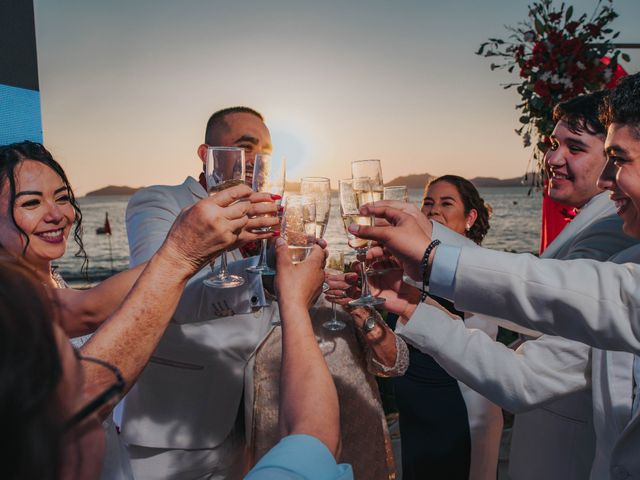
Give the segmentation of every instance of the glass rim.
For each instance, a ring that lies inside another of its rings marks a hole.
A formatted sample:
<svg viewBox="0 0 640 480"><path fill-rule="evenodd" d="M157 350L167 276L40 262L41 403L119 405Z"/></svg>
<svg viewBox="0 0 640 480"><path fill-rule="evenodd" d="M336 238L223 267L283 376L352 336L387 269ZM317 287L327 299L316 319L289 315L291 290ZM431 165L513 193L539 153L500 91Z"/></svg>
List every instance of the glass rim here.
<svg viewBox="0 0 640 480"><path fill-rule="evenodd" d="M306 177L301 177L300 183L305 182L303 181L312 182L316 182L320 183L320 182L324 183L325 182L330 183L330 179L328 177L314 176L304 176Z"/></svg>
<svg viewBox="0 0 640 480"><path fill-rule="evenodd" d="M393 185L389 186L385 186L382 188L391 190L396 189L407 189L409 188L405 185Z"/></svg>
<svg viewBox="0 0 640 480"><path fill-rule="evenodd" d="M229 151L240 151L244 152L246 150L245 149L238 147L219 146L215 146L207 145L208 150Z"/></svg>
<svg viewBox="0 0 640 480"><path fill-rule="evenodd" d="M353 177L344 179L340 179L339 182L350 183L352 183L356 181L365 182L369 183L373 185L374 182L372 181L371 177L363 176L359 177Z"/></svg>
<svg viewBox="0 0 640 480"><path fill-rule="evenodd" d="M298 200L306 199L314 203L316 203L316 199L314 195L310 194L292 193L290 193L284 198L285 204L293 198L294 198Z"/></svg>
<svg viewBox="0 0 640 480"><path fill-rule="evenodd" d="M370 162L377 162L381 163L381 160L379 159L362 159L358 160L353 160L351 161L352 165L353 163Z"/></svg>

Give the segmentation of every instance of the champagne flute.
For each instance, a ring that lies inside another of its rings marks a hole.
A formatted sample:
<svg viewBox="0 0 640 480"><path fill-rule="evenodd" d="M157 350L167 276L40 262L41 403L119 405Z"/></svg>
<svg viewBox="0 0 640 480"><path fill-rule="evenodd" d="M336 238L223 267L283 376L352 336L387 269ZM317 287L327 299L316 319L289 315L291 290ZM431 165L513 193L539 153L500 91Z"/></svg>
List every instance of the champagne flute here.
<svg viewBox="0 0 640 480"><path fill-rule="evenodd" d="M406 186L385 186L383 190L383 200L395 200L403 202L408 202L408 190Z"/></svg>
<svg viewBox="0 0 640 480"><path fill-rule="evenodd" d="M243 149L234 147L227 147L209 146L207 150L207 155L204 172L209 196L213 196L218 192L235 186L244 184L245 170L245 158ZM204 284L209 287L216 288L230 288L242 285L246 282L243 277L236 275L228 274L226 252L225 250L221 255L220 260L220 268L217 274L214 273L204 280ZM213 272L214 267L212 262L211 267Z"/></svg>
<svg viewBox="0 0 640 480"><path fill-rule="evenodd" d="M314 197L316 202L316 238L323 238L327 227L330 215L331 199L331 195L330 180L325 177L303 177L301 180L300 193L306 195L310 195ZM328 283L323 282L323 292L329 289Z"/></svg>
<svg viewBox="0 0 640 480"><path fill-rule="evenodd" d="M362 205L373 202L374 196L370 177L360 177L344 180L340 180L339 185L341 212L350 247L355 249L358 255L365 255L369 247L370 241L356 237L348 229L349 225L356 224L370 226L374 226L374 217L360 214L359 210ZM352 306L372 306L379 305L385 302L385 299L371 295L364 261L360 263L361 271L362 292L360 297L348 303Z"/></svg>
<svg viewBox="0 0 640 480"><path fill-rule="evenodd" d="M372 202L382 200L384 184L382 172L381 161L377 159L369 159L365 160L356 160L351 163L352 178L359 178L368 177L371 183L372 197Z"/></svg>
<svg viewBox="0 0 640 480"><path fill-rule="evenodd" d="M280 195L281 198L284 193L286 177L286 160L282 157L274 157L268 154L256 154L253 170L253 178L252 187L255 192L267 192ZM249 267L246 270L251 273L258 273L264 275L275 275L276 271L267 265L267 239L263 239L261 243L260 259L257 265ZM268 228L263 231L271 231ZM280 201L276 202L279 206Z"/></svg>
<svg viewBox="0 0 640 480"><path fill-rule="evenodd" d="M323 239L330 216L331 198L330 179L323 177L304 177L301 179L300 192L303 195L309 195L315 198L316 208L316 237Z"/></svg>
<svg viewBox="0 0 640 480"><path fill-rule="evenodd" d="M316 241L316 210L315 199L311 196L294 194L288 196L285 200L283 218L282 235L288 245L288 249L291 260L295 264L304 261L310 253Z"/></svg>
<svg viewBox="0 0 640 480"><path fill-rule="evenodd" d="M344 272L344 254L341 252L331 252L327 259L327 265L325 270L328 274L337 275ZM340 331L346 327L346 323L337 318L336 305L333 301L332 303L332 316L331 320L325 322L321 325L326 329L332 331Z"/></svg>
<svg viewBox="0 0 640 480"><path fill-rule="evenodd" d="M367 270L367 275L371 276L376 275L382 275L390 271L396 270L400 268L395 262L388 259L384 259L373 262ZM383 190L383 200L395 200L403 202L408 202L408 190L406 186L385 186Z"/></svg>
<svg viewBox="0 0 640 480"><path fill-rule="evenodd" d="M364 160L356 160L351 162L352 178L362 178L366 177L370 179L372 192L371 201L375 202L383 199L383 191L384 185L382 172L381 161L377 159L366 159ZM368 266L365 260L365 268L368 275L374 270Z"/></svg>

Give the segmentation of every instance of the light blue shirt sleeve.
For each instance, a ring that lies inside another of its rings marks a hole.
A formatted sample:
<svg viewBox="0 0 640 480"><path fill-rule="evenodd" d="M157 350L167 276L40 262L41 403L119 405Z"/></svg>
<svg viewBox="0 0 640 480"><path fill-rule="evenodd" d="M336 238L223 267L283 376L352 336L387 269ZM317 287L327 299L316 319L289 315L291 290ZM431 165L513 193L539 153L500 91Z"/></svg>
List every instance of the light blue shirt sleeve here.
<svg viewBox="0 0 640 480"><path fill-rule="evenodd" d="M351 466L347 464L337 464L329 449L317 438L307 435L290 435L280 440L253 468L244 479L247 480L353 480L353 474Z"/></svg>
<svg viewBox="0 0 640 480"><path fill-rule="evenodd" d="M429 293L433 295L448 299L453 301L455 282L455 276L461 251L460 247L442 244L437 247L431 269L429 281Z"/></svg>

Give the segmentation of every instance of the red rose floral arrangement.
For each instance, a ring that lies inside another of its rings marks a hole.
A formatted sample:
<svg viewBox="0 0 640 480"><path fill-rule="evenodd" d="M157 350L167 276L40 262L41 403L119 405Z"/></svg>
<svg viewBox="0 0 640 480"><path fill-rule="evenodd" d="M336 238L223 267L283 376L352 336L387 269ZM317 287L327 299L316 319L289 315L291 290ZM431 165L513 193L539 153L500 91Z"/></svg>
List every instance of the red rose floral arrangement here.
<svg viewBox="0 0 640 480"><path fill-rule="evenodd" d="M521 111L520 126L515 132L521 136L525 147L535 144L532 158L537 162L537 170L541 173L543 156L547 146L547 138L554 128L552 113L554 105L583 93L589 93L604 88L611 79L617 68L619 57L629 62L629 56L614 48L612 41L620 35L608 26L617 16L612 6L612 0L599 0L590 18L586 13L574 19L574 8L563 3L558 8L552 0L542 0L530 4L528 18L514 27L506 27L510 33L506 40L493 38L482 44L476 54L487 57L495 57L499 61L491 64L491 69L506 69L509 73L518 72L520 80L502 86L506 89L516 86L522 101L516 105L516 109Z"/></svg>

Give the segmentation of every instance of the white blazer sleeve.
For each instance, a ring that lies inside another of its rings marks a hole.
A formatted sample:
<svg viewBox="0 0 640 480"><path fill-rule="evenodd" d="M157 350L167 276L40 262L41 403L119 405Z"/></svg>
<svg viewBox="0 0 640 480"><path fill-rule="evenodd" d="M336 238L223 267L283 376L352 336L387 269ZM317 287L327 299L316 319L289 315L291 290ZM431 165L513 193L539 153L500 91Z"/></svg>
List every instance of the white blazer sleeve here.
<svg viewBox="0 0 640 480"><path fill-rule="evenodd" d="M472 249L463 247L459 259L456 274L454 300L456 307L461 310L489 314L505 318L529 328L579 341L600 349L625 351L640 354L640 270L636 263L617 264L583 259L567 260L540 259L528 254L512 254L484 249Z"/></svg>
<svg viewBox="0 0 640 480"><path fill-rule="evenodd" d="M130 254L130 266L134 267L149 260L162 245L171 227L181 210L176 200L161 187L150 187L139 191L131 197L126 210L126 223Z"/></svg>
<svg viewBox="0 0 640 480"><path fill-rule="evenodd" d="M517 413L528 410L555 399L559 396L586 388L590 381L590 348L583 344L552 336L544 336L534 341L525 342L518 350L514 351L495 341L482 331L468 327L456 317L433 305L421 304L406 325L398 324L395 332L423 352L430 355L451 375L495 403L512 412Z"/></svg>

